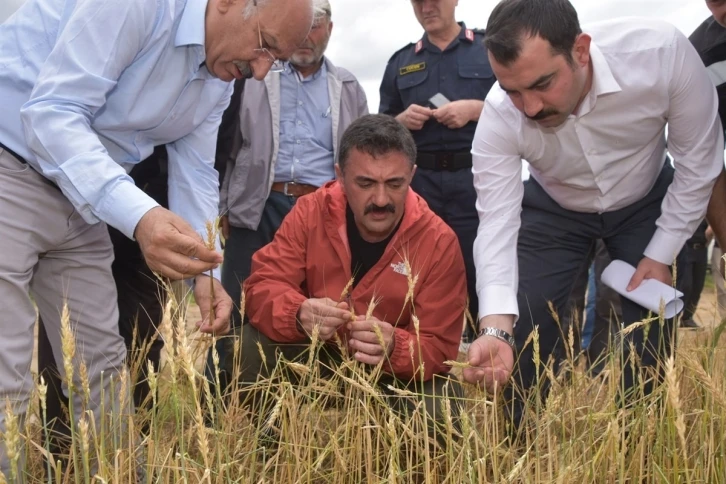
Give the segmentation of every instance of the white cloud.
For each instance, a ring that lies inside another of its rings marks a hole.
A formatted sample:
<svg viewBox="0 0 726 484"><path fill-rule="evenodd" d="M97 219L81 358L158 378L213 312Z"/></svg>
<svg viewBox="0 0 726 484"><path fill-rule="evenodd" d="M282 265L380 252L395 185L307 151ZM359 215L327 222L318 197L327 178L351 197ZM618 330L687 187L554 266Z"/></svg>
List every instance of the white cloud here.
<svg viewBox="0 0 726 484"><path fill-rule="evenodd" d="M334 29L327 53L335 63L352 71L362 83L367 95L371 112L377 112L379 100L378 89L387 61L394 52L410 42L418 40L423 32L413 13L410 1L402 0L331 0L333 12ZM690 34L709 14L704 0L610 0L606 1L584 0L572 0L583 24L596 21L631 15L662 18L673 23L685 33ZM469 27L485 28L488 16L499 0L460 0L456 19L465 21ZM0 0L0 22L4 21L24 0Z"/></svg>

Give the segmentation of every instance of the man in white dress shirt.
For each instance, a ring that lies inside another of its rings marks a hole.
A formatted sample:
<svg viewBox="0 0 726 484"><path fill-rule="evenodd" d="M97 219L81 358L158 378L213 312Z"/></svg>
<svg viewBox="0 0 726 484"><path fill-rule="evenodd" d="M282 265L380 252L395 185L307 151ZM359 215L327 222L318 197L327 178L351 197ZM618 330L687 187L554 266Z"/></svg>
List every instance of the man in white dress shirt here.
<svg viewBox="0 0 726 484"><path fill-rule="evenodd" d="M557 362L564 356L563 336L548 309L549 300L560 313L596 239L603 239L612 258L621 259L638 268L627 289L634 289L645 279L653 278L671 284L670 264L704 216L715 179L723 167L723 133L717 110L716 92L699 57L685 36L670 24L646 19L623 19L590 26L582 33L574 7L566 0L503 0L494 10L488 22L486 42L489 58L498 81L487 97L473 143L473 169L480 223L474 250L480 306L480 336L471 346L468 359L475 368L465 370L464 379L486 385L490 390L505 383L513 371L515 385L508 388L514 424L520 423L528 389L537 384L532 344L524 345L533 328L538 326L541 366L551 357ZM657 324L630 333L622 346L627 352L632 342L641 368L655 368L672 349L670 322L662 328ZM646 316L646 310L623 297L623 318L628 325ZM623 369L623 388L632 388L636 379L629 363ZM531 180L521 183L521 159L530 162ZM507 333L513 333L519 360L515 368L512 348L507 343ZM668 151L674 160L675 172L666 156L666 123L668 127Z"/></svg>

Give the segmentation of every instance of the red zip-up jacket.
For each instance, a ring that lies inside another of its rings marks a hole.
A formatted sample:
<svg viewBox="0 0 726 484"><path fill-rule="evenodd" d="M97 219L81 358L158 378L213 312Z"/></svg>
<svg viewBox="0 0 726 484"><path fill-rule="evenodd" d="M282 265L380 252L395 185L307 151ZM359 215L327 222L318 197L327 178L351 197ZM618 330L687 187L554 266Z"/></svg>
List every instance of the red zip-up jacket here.
<svg viewBox="0 0 726 484"><path fill-rule="evenodd" d="M442 363L456 358L460 341L467 294L464 262L457 239L453 231L429 209L425 201L409 189L406 199L403 220L380 260L358 283L350 293L356 315L365 314L372 297L380 301L373 312L374 316L395 326L393 351L383 367L384 371L404 380L421 377L419 371L422 360L425 380L450 369ZM328 298L338 301L351 276L351 256L347 237L346 214L347 200L338 181L332 181L314 193L300 198L283 222L273 241L253 255L251 275L245 284L246 310L251 324L267 337L281 343L304 342L308 338L298 327L296 318L301 305L308 298ZM414 314L419 318L419 339L414 328L411 303L404 304L409 287L404 257L408 257L412 275L419 275L412 299ZM339 333L343 342L349 341L348 330L341 326Z"/></svg>

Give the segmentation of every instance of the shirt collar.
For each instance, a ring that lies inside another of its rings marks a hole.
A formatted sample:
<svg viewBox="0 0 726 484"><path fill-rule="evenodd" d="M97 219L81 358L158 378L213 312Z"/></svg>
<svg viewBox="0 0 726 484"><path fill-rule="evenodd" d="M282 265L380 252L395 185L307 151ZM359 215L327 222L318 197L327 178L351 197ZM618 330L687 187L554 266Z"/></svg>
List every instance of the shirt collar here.
<svg viewBox="0 0 726 484"><path fill-rule="evenodd" d="M622 89L614 77L609 65L603 54L595 44L591 42L590 49L590 56L593 68L593 83L591 91L597 96L621 91Z"/></svg>
<svg viewBox="0 0 726 484"><path fill-rule="evenodd" d="M458 24L461 28L460 32L457 38L448 46L446 50L450 49L451 47L455 45L459 42L463 42L472 43L474 39L469 39L467 36L467 30L466 26L464 22L458 22ZM438 52L438 48L435 47L430 41L427 33L424 33L423 37L419 40L426 49L431 50ZM417 53L421 50L417 50L416 53Z"/></svg>
<svg viewBox="0 0 726 484"><path fill-rule="evenodd" d="M578 110L577 116L583 116L590 112L595 106L599 96L617 92L622 90L615 78L606 59L598 47L593 43L590 44L590 59L592 64L593 76L591 89L584 99L582 104Z"/></svg>
<svg viewBox="0 0 726 484"><path fill-rule="evenodd" d="M307 82L315 80L322 76L327 74L326 58L327 57L323 56L321 65L319 69L309 77L304 79L300 76L298 71L295 68L289 61L285 63L285 68L282 74L285 75L295 75L297 79L303 82Z"/></svg>
<svg viewBox="0 0 726 484"><path fill-rule="evenodd" d="M181 15L175 38L175 47L190 45L198 45L203 47L205 44L205 25L206 9L208 0L187 0Z"/></svg>

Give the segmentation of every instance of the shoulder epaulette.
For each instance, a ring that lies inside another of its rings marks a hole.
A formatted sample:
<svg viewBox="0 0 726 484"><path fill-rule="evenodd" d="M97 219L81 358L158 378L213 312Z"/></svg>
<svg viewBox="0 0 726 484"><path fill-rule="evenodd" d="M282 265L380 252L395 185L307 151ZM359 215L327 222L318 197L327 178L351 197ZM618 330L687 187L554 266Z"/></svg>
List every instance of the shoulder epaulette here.
<svg viewBox="0 0 726 484"><path fill-rule="evenodd" d="M485 29L480 29L474 28L472 29L471 29L474 33L482 35L485 35Z"/></svg>
<svg viewBox="0 0 726 484"><path fill-rule="evenodd" d="M399 49L392 54L388 61L389 63L399 54L407 49L411 48L411 47L416 45L414 44L416 43L412 42L408 44Z"/></svg>

